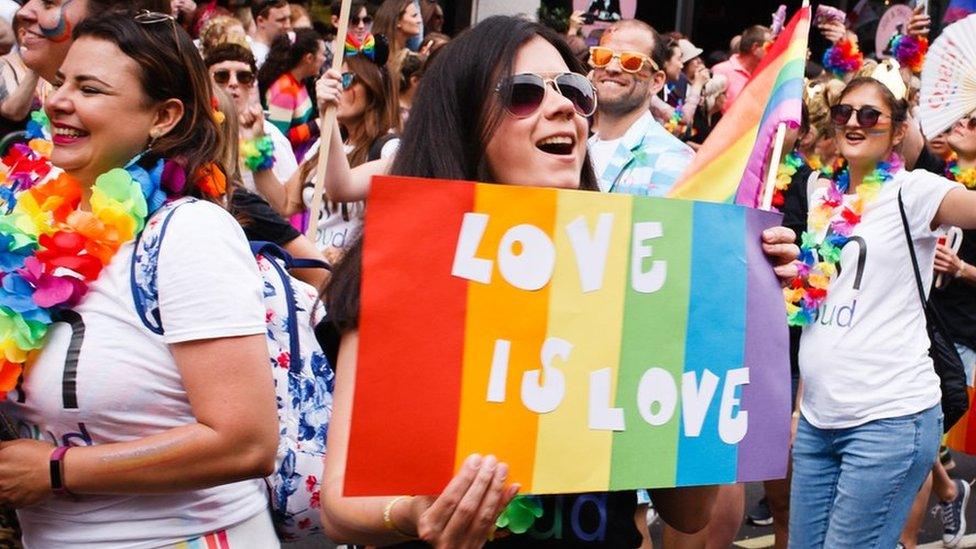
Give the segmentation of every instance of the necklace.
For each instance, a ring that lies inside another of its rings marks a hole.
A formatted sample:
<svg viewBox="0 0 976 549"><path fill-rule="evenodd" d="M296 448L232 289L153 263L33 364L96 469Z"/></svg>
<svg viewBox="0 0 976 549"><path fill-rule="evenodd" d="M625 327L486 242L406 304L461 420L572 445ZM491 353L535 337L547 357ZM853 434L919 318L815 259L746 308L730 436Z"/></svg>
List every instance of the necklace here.
<svg viewBox="0 0 976 549"><path fill-rule="evenodd" d="M854 229L860 222L867 206L876 198L883 185L892 179L903 167L900 157L893 153L886 161L880 162L872 172L865 177L853 195L846 195L850 184L849 167L844 166L809 211L808 222L813 231L805 231L801 238L799 274L784 291L789 326L803 326L811 323L817 310L826 298L830 280L836 272L842 248L848 241Z"/></svg>
<svg viewBox="0 0 976 549"><path fill-rule="evenodd" d="M0 284L0 400L15 387L25 372L25 364L34 352L43 347L50 326L60 312L76 306L121 246L135 238L143 229L146 219L169 199L164 187L180 197L186 177L179 163L169 160L147 161L141 153L123 168L115 168L98 176L91 190L90 211L81 209L83 189L78 181L65 173L39 184L52 170L49 158L53 144L44 138L48 121L42 112L32 114L28 134L32 138L28 145L17 144L2 161L8 171L0 174ZM215 196L223 192L224 177L217 165L209 164L194 174L198 185L207 194Z"/></svg>
<svg viewBox="0 0 976 549"><path fill-rule="evenodd" d="M954 153L947 162L945 172L945 177L949 179L960 183L969 189L976 189L976 168L968 168L964 169L959 167L957 158Z"/></svg>
<svg viewBox="0 0 976 549"><path fill-rule="evenodd" d="M840 159L831 166L825 166L818 155L807 157L801 152L797 150L793 150L784 157L777 171L777 176L773 193L772 205L778 208L782 207L785 202L785 192L789 189L793 177L800 167L805 165L814 171L818 171L827 178L832 178L834 173L840 168Z"/></svg>

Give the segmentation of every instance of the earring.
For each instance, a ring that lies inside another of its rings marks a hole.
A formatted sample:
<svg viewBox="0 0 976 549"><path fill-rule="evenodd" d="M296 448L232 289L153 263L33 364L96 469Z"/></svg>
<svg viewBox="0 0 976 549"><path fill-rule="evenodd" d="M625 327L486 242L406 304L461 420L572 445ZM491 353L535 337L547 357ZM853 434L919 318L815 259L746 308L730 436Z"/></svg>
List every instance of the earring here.
<svg viewBox="0 0 976 549"><path fill-rule="evenodd" d="M153 146L158 138L157 132L153 131L149 133L149 141L147 145L147 150L150 151L152 150Z"/></svg>

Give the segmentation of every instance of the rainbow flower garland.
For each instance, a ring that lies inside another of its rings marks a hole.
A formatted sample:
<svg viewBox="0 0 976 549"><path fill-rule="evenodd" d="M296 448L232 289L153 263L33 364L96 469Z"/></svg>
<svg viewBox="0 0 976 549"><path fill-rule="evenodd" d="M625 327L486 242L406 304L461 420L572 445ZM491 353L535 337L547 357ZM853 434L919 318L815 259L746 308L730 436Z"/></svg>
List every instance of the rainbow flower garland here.
<svg viewBox="0 0 976 549"><path fill-rule="evenodd" d="M963 169L958 166L958 162L954 154L947 162L945 172L945 177L949 179L960 183L969 189L976 189L976 168L971 168Z"/></svg>
<svg viewBox="0 0 976 549"><path fill-rule="evenodd" d="M889 47L892 54L898 61L901 66L907 66L916 74L920 73L928 50L929 44L928 38L924 36L919 37L908 35L896 34L889 43Z"/></svg>
<svg viewBox="0 0 976 549"><path fill-rule="evenodd" d="M147 218L170 198L182 195L186 184L185 169L176 161L159 159L147 169L140 154L123 168L115 168L99 176L91 190L89 212L80 208L83 195L82 185L66 173L39 184L52 170L49 158L52 146L44 137L48 124L43 112L34 112L27 132L32 138L28 145L16 144L3 160L7 172L0 172L0 281L0 401L17 385L31 356L44 345L49 328L59 312L77 306L119 248L141 232ZM224 175L216 165L210 164L195 174L201 190L212 196L222 196L226 186Z"/></svg>
<svg viewBox="0 0 976 549"><path fill-rule="evenodd" d="M793 177L800 167L805 165L810 167L814 171L818 171L827 178L831 178L840 166L824 166L819 156L815 155L808 158L799 151L795 149L785 156L777 171L777 177L774 188L773 194L772 205L780 209L785 202L785 193L789 188L792 182Z"/></svg>
<svg viewBox="0 0 976 549"><path fill-rule="evenodd" d="M839 41L825 51L823 58L823 67L838 77L842 77L846 74L859 70L862 66L864 57L857 44L846 38Z"/></svg>
<svg viewBox="0 0 976 549"><path fill-rule="evenodd" d="M903 166L901 159L896 153L880 164L858 184L855 196L846 195L850 185L849 172L845 165L831 182L825 193L809 211L808 222L813 231L805 231L801 238L799 274L784 291L789 326L804 326L812 323L819 308L826 298L830 281L836 272L842 249L849 239L854 229L860 222L868 204L876 198L883 185L892 179Z"/></svg>

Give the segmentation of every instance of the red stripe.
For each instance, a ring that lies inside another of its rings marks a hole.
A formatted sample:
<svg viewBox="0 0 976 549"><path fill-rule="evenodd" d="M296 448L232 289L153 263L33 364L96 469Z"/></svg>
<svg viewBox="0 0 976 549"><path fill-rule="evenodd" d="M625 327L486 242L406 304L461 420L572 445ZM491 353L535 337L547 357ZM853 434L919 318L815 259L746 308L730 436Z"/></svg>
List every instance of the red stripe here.
<svg viewBox="0 0 976 549"><path fill-rule="evenodd" d="M216 535L219 546L219 549L230 549L230 545L227 536L226 530L222 530L218 532L217 531Z"/></svg>
<svg viewBox="0 0 976 549"><path fill-rule="evenodd" d="M203 540L206 544L208 549L219 549L215 538L213 533L204 536Z"/></svg>
<svg viewBox="0 0 976 549"><path fill-rule="evenodd" d="M366 217L361 300L360 338L352 421L345 480L345 495L438 494L453 475L460 401L468 281L450 276L462 215L473 210L476 187L467 183L383 177L373 179ZM385 373L393 369L403 372L433 369L440 373L436 378L405 375L390 376ZM422 395L423 406L416 406L417 395ZM416 252L422 242L423 253ZM375 444L382 437L383 446Z"/></svg>

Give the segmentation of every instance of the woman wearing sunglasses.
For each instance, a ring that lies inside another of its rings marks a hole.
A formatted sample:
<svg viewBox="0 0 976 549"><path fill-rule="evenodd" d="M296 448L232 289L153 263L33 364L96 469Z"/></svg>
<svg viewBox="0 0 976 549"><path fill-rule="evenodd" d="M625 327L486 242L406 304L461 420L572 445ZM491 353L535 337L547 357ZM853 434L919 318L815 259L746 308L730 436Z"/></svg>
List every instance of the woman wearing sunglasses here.
<svg viewBox="0 0 976 549"><path fill-rule="evenodd" d="M793 449L790 524L790 547L895 547L913 499L935 460L942 429L940 382L928 354L930 343L900 211L902 202L924 288L931 286L938 228L944 224L976 229L976 194L949 180L921 170L906 171L896 150L907 134L905 85L896 69L882 63L871 77L854 78L829 111L843 165L811 198L808 232L803 236L801 275L787 294L791 325L804 326L798 360L803 383L798 431Z"/></svg>
<svg viewBox="0 0 976 549"><path fill-rule="evenodd" d="M586 149L587 117L596 109L595 92L564 40L549 29L520 18L491 17L461 35L445 47L426 71L390 173L399 175L596 191L597 187ZM332 540L381 545L420 539L436 547L479 547L485 544L499 513L517 493L518 486L506 486L507 465L490 456L470 456L439 497L396 497L356 498L342 496L357 345L361 243L357 243L342 260L327 291L328 308L343 335L339 352L334 407L322 494L323 521ZM639 547L644 539L634 519L637 503L634 491L541 498L544 515L528 534L500 537L489 545L500 547ZM669 522L683 530L699 530L707 520L713 488L697 488L688 490L659 490L654 493L656 507Z"/></svg>

